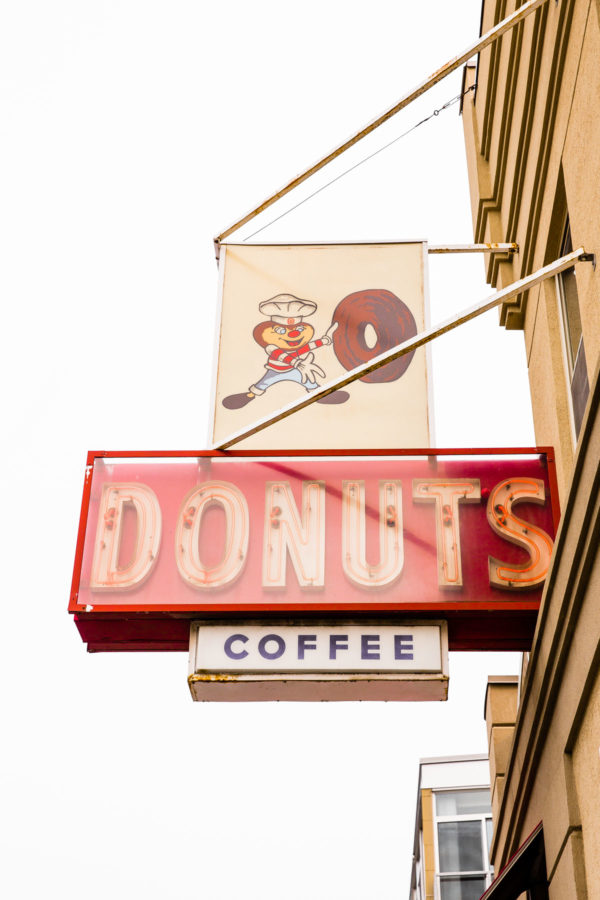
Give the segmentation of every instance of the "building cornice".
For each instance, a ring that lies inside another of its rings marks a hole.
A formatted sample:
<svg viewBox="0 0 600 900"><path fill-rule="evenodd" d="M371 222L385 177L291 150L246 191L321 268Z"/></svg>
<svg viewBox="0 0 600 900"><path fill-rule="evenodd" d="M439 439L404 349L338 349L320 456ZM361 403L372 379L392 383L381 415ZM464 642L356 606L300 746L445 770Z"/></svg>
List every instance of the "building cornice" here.
<svg viewBox="0 0 600 900"><path fill-rule="evenodd" d="M552 32L549 28L549 4L544 4L530 18L529 22L518 25L490 51L489 70L485 88L482 132L479 153L489 166L489 159L495 160L490 195L479 199L475 229L475 241L480 242L492 231L490 215L501 215L499 240L510 242L518 241L521 249L518 261L498 256L490 259L487 276L492 286L497 286L501 264L513 265L509 280L522 278L544 262L544 248L538 247L537 232L547 194L546 190L560 92L564 73L566 53L575 0L562 0L554 18L556 23ZM511 329L523 327L527 298L526 293L502 307L501 323ZM536 169L533 175L533 191L526 197L527 161L536 158ZM516 105L516 88L525 75L528 87L522 107ZM509 161L515 158L515 169L510 178L511 192L507 202L503 197ZM540 135L539 148L532 148L536 115L541 123L536 130ZM496 2L495 16L503 15L505 2ZM519 71L522 57L529 59L526 74ZM502 78L502 91L500 83L502 57L506 57L506 70ZM483 85L479 83L479 100ZM550 60L544 58L551 51Z"/></svg>

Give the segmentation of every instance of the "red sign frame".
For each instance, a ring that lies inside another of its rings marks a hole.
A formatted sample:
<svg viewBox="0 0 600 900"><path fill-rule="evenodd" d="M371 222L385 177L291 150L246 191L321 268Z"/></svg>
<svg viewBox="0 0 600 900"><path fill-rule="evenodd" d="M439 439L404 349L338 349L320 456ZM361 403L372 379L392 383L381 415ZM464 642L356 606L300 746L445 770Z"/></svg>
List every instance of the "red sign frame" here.
<svg viewBox="0 0 600 900"><path fill-rule="evenodd" d="M460 519L466 523L465 537L469 542L469 521L480 521L485 535L484 553L487 573L487 545L491 554L500 546L500 558L517 559L526 558L526 552L495 536L486 521L486 497L499 478L519 478L519 466L530 475L539 470L537 477L545 483L546 501L542 507L527 503L519 504L527 524L532 517L552 537L557 529L559 514L558 494L553 451L547 447L529 448L488 448L382 451L152 451L90 452L88 456L69 610L89 651L126 650L188 650L190 620L231 617L239 620L268 615L275 621L295 616L324 618L350 614L357 619L382 615L402 618L447 619L450 650L527 650L531 643L543 587L525 591L485 590L482 582L475 587L484 599L459 600L456 591L439 592L437 599L414 597L421 594L418 559L403 574L404 583L418 588L409 600L386 594L351 595L354 588L340 572L338 596L349 598L341 601L328 599L328 592L305 599L295 583L288 596L271 602L261 595L260 602L240 602L239 595L224 601L214 594L181 603L142 602L130 594L113 603L111 593L91 602L85 583L84 561L87 531L96 533L97 503L92 504L92 475L98 460L121 462L160 459L212 459L258 461L267 458L269 465L292 472L293 459L319 458L325 467L338 464L343 477L356 470L362 478L359 462L353 467L355 458L376 470L380 464L397 462L405 481L402 507L408 520L417 522L415 528L408 530L408 560L429 521L433 530L428 554L436 554L434 503L420 502L408 481L407 466L413 465L418 478L453 473L466 477L475 469L481 485L481 499L472 512L461 506ZM466 544L462 552L467 570L471 564ZM468 578L472 584L474 577L469 569ZM446 510L439 504L438 513Z"/></svg>

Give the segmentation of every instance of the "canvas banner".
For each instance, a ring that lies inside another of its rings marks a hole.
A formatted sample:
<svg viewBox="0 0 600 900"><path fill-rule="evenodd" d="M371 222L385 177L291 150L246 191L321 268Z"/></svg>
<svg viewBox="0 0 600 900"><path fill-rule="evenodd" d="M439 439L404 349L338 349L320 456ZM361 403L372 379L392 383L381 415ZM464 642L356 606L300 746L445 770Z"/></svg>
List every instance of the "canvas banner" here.
<svg viewBox="0 0 600 900"><path fill-rule="evenodd" d="M238 432L295 401L426 329L426 247L420 242L405 243L281 245L223 245L221 252L221 304L214 393L214 410L210 440L216 446ZM430 446L427 350L422 348L379 369L242 441L238 447L251 449L349 449L426 448Z"/></svg>

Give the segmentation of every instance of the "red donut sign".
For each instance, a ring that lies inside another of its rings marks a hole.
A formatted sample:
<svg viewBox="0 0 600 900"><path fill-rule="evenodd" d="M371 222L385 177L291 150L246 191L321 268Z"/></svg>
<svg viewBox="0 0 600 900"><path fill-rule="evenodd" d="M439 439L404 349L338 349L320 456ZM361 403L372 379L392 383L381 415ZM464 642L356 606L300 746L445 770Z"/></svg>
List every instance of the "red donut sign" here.
<svg viewBox="0 0 600 900"><path fill-rule="evenodd" d="M186 649L190 620L223 618L235 622L265 614L295 621L318 616L356 617L366 626L370 617L447 619L451 647L526 649L550 562L555 524L555 480L550 456L537 450L517 455L402 454L342 455L244 452L221 454L90 454L70 608L83 637L92 649Z"/></svg>
<svg viewBox="0 0 600 900"><path fill-rule="evenodd" d="M216 447L238 432L269 416L424 330L426 324L425 269L426 249L422 243L386 243L382 244L294 245L224 245L220 256L221 284L212 440ZM300 413L271 425L266 433L256 434L239 444L241 448L279 447L284 449L429 447L429 411L427 381L427 348L422 348L363 377L358 381L319 398ZM402 416L372 415L376 409L402 409Z"/></svg>

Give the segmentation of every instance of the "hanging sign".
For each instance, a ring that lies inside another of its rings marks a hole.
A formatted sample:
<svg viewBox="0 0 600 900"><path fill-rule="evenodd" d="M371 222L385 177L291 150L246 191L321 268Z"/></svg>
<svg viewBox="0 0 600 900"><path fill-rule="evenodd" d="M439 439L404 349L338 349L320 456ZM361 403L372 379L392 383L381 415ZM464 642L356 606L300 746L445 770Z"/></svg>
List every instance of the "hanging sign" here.
<svg viewBox="0 0 600 900"><path fill-rule="evenodd" d="M189 620L199 617L303 614L351 612L363 616L392 611L410 617L433 616L449 620L451 650L460 646L521 648L527 644L550 560L554 530L552 462L537 450L526 454L462 455L446 454L312 455L232 453L224 454L90 454L70 609L91 649L187 649Z"/></svg>
<svg viewBox="0 0 600 900"><path fill-rule="evenodd" d="M274 622L193 623L191 629L189 686L194 700L447 700L448 680L447 626L442 622L423 624L407 622L324 622L310 620L293 624Z"/></svg>
<svg viewBox="0 0 600 900"><path fill-rule="evenodd" d="M422 242L405 243L281 245L222 245L220 261L220 313L211 443L217 447L231 435L268 416L424 330L427 317L425 297L426 250ZM422 348L367 375L342 390L338 390L240 443L239 447L305 449L332 447L347 449L366 448L429 447L430 441L426 348Z"/></svg>

